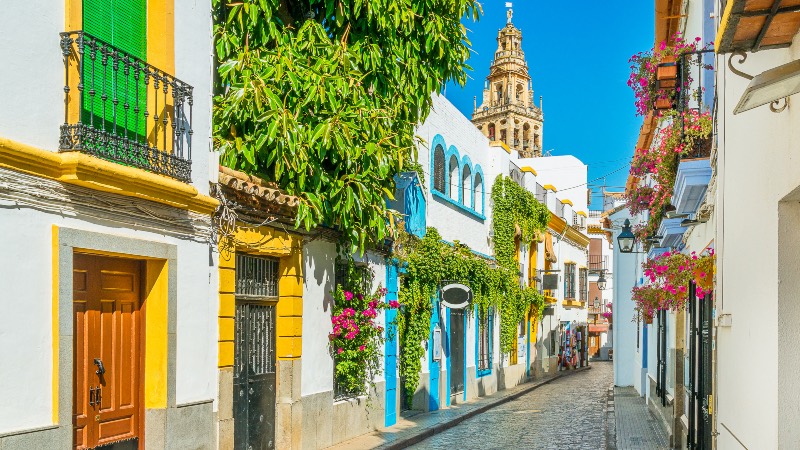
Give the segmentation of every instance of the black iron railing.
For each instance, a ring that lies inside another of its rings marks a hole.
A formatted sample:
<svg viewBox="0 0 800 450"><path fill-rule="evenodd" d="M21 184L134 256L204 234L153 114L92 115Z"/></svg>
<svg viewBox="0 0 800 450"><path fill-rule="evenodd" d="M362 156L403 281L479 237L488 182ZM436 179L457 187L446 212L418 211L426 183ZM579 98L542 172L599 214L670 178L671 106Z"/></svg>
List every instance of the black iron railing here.
<svg viewBox="0 0 800 450"><path fill-rule="evenodd" d="M59 150L64 151L79 151L122 164L132 166L187 182L191 182L192 87L150 64L82 31L60 33L65 69L65 121L61 128ZM73 89L77 89L77 96L73 95Z"/></svg>
<svg viewBox="0 0 800 450"><path fill-rule="evenodd" d="M589 271L602 271L608 269L608 257L603 255L589 255Z"/></svg>

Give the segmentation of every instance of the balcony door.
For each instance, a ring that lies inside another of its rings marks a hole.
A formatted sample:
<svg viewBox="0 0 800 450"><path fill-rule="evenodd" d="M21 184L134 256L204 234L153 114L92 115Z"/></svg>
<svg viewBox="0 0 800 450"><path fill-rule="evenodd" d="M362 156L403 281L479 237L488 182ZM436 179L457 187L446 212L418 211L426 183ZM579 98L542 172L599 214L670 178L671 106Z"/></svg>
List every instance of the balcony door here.
<svg viewBox="0 0 800 450"><path fill-rule="evenodd" d="M73 266L73 314L74 322L73 405L74 449L85 449L111 445L125 440L124 448L141 447L142 402L141 391L143 320L140 315L141 297L141 262L135 260L75 254Z"/></svg>
<svg viewBox="0 0 800 450"><path fill-rule="evenodd" d="M81 69L84 86L81 117L82 123L141 143L146 141L146 125L143 113L147 107L147 88L156 80L147 80L133 59L147 61L147 45L146 0L83 0L83 31L122 52L116 59L107 46L86 46Z"/></svg>

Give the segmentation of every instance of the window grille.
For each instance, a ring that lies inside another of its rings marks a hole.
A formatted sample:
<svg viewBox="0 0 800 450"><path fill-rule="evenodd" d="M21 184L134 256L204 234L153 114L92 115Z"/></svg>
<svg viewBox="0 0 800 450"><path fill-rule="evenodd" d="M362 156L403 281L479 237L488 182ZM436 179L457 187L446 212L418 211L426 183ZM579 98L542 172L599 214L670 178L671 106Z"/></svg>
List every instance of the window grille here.
<svg viewBox="0 0 800 450"><path fill-rule="evenodd" d="M247 297L274 298L278 297L278 260L271 258L261 257L238 253L236 256L236 295Z"/></svg>
<svg viewBox="0 0 800 450"><path fill-rule="evenodd" d="M475 177L474 186L474 196L475 196L473 205L474 205L473 209L480 213L484 212L483 211L484 205L484 189L483 184L482 177L480 173L476 173Z"/></svg>
<svg viewBox="0 0 800 450"><path fill-rule="evenodd" d="M575 287L575 271L576 267L574 263L565 264L565 299L575 299Z"/></svg>
<svg viewBox="0 0 800 450"><path fill-rule="evenodd" d="M434 172L433 177L434 185L434 189L442 193L446 192L445 191L445 159L444 150L441 145L437 145L434 152Z"/></svg>
<svg viewBox="0 0 800 450"><path fill-rule="evenodd" d="M579 289L580 301L585 302L587 301L588 293L588 274L586 268L581 268L579 271Z"/></svg>

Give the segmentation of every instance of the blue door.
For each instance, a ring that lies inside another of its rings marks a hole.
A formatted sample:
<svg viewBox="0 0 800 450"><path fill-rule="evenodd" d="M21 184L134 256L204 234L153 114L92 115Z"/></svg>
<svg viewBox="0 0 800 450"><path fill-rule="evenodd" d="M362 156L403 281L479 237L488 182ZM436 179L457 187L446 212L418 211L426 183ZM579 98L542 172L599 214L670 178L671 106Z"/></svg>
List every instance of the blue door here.
<svg viewBox="0 0 800 450"><path fill-rule="evenodd" d="M398 350L397 329L396 322L397 310L390 309L386 311L386 330L388 338L385 343L385 373L386 391L385 414L385 426L390 426L395 424L397 420L397 389L398 385L397 372L397 360ZM387 266L387 289L386 302L397 300L398 286L398 275L396 266L390 262Z"/></svg>
<svg viewBox="0 0 800 450"><path fill-rule="evenodd" d="M440 400L439 391L441 366L440 361L433 360L434 352L434 329L440 324L440 320L438 298L433 303L433 309L430 332L429 345L429 355L430 385L429 410L434 411L440 409Z"/></svg>

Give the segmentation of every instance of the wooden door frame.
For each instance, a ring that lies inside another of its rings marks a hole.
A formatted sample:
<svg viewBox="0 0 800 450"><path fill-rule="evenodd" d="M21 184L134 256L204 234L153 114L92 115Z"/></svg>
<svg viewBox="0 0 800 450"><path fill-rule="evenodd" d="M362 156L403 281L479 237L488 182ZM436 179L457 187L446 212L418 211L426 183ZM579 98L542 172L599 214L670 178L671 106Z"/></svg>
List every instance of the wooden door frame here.
<svg viewBox="0 0 800 450"><path fill-rule="evenodd" d="M173 245L76 229L60 227L53 225L53 237L53 415L59 430L60 442L73 442L72 416L73 372L73 255L79 253L144 260L142 280L145 284L140 306L142 351L140 398L141 403L140 432L140 446L147 447L147 428L165 429L167 414L148 415L148 410L163 410L176 407L177 281L177 246ZM166 334L152 334L148 339L146 318L148 314L162 322L149 325L166 328ZM157 360L147 359L147 349L151 346L161 346L166 354ZM163 369L167 377L157 377L154 372L148 381L148 368Z"/></svg>

